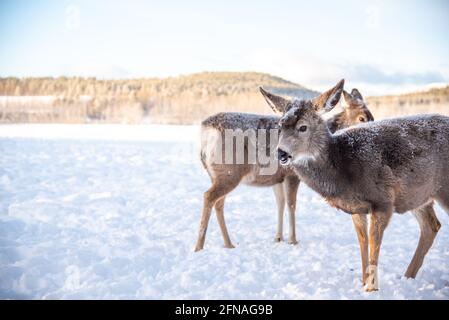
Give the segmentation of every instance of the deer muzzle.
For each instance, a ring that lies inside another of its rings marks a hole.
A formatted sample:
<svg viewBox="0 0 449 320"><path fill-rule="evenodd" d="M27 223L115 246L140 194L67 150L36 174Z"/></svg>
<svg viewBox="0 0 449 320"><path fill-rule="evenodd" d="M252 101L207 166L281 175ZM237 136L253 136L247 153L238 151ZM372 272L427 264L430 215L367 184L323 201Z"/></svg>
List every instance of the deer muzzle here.
<svg viewBox="0 0 449 320"><path fill-rule="evenodd" d="M279 148L277 150L277 157L281 164L282 165L288 165L291 161L292 157L285 151Z"/></svg>

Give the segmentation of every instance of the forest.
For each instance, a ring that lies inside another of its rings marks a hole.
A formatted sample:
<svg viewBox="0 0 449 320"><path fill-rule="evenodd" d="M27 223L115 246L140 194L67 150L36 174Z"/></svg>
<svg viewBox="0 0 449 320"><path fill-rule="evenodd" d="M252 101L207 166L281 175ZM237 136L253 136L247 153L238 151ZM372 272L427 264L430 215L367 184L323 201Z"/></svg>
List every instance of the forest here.
<svg viewBox="0 0 449 320"><path fill-rule="evenodd" d="M12 77L0 78L0 123L127 123L196 124L209 115L224 111L234 111L264 113L271 112L259 92L259 86L288 97L311 98L319 93L303 86L268 74L251 72L205 72L175 77L110 80L75 77L16 78ZM367 97L366 101L376 117L380 118L426 112L436 112L448 114L449 96L449 86L396 96Z"/></svg>

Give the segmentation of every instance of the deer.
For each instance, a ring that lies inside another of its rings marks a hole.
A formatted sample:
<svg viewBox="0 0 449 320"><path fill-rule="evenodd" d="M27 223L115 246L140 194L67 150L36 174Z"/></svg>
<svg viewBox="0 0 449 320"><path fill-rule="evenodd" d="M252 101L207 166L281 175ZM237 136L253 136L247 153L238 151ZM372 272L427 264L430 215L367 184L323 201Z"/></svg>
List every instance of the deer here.
<svg viewBox="0 0 449 320"><path fill-rule="evenodd" d="M231 163L225 164L213 162L214 154L221 154L224 149L224 130L278 130L279 115L265 115L245 113L223 112L209 117L201 123L201 162L211 178L212 185L204 194L204 201L198 239L196 244L195 251L203 250L206 233L212 209L214 207L223 238L225 248L234 248L229 236L224 217L224 207L226 195L242 183L249 185L261 187L272 187L274 192L277 206L277 228L275 242L283 241L283 220L285 204L287 204L289 215L289 231L288 244L297 244L295 222L296 200L300 181L291 166L277 166L278 169L270 174L261 175L261 165L257 163L253 164L245 163L241 164ZM345 95L346 105L342 111L328 119L328 125L331 132L356 124L375 120L365 103L359 91L355 89L349 94ZM280 112L274 105L270 105L275 113ZM273 147L274 151L278 140L275 139ZM248 157L248 150L246 149L242 152ZM266 93L272 100L276 98ZM279 164L274 153L274 161Z"/></svg>
<svg viewBox="0 0 449 320"><path fill-rule="evenodd" d="M433 206L436 201L449 215L449 118L438 114L432 114L393 118L361 124L331 133L322 115L335 107L344 89L344 78L336 85L313 100L288 100L261 90L262 94L284 113L279 122L279 135L277 149L277 154L280 164L292 168L303 182L323 197L332 206L352 215L356 230L361 252L364 290L369 292L378 290L378 261L384 232L388 225L393 213L401 214L411 211L418 221L420 228L420 238L413 257L404 276L408 278L415 278L441 226L436 216Z"/></svg>

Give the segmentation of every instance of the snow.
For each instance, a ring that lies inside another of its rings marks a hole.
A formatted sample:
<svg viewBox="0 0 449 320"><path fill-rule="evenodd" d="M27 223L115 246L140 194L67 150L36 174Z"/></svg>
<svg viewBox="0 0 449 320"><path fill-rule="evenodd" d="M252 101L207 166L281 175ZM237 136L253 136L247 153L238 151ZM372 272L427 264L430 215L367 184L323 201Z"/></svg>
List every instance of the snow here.
<svg viewBox="0 0 449 320"><path fill-rule="evenodd" d="M135 125L93 124L86 125L74 124L53 124L49 125L35 124L7 124L5 125L0 125L0 137L5 138L33 138L46 139L85 140L120 141L145 141L168 142L195 142L199 134L199 126L165 125Z"/></svg>
<svg viewBox="0 0 449 320"><path fill-rule="evenodd" d="M416 279L406 279L402 276L414 252L419 236L419 226L411 214L395 215L384 237L379 266L380 292L366 293L362 291L359 249L350 215L332 209L316 194L302 184L298 195L297 230L299 245L295 246L274 242L276 219L275 199L271 189L241 186L227 197L225 209L226 222L236 249L224 249L216 217L211 218L204 251L193 253L198 230L203 192L209 187L209 178L198 160L198 128L176 126L74 125L0 125L0 298L65 299L119 299L182 299L187 298L210 299L224 298L247 299L449 299L449 217L437 206L437 211L442 227Z"/></svg>
<svg viewBox="0 0 449 320"><path fill-rule="evenodd" d="M58 97L59 96L55 96L49 95L47 96L0 96L0 105L2 105L6 106L9 104L20 103L18 104L29 103L45 103L49 104L55 101Z"/></svg>

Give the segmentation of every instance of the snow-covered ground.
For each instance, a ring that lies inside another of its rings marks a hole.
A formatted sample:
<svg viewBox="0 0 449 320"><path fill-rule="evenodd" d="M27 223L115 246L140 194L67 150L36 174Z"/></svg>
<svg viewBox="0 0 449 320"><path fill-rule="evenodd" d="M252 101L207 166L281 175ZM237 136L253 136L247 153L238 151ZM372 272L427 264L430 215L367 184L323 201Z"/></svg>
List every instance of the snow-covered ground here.
<svg viewBox="0 0 449 320"><path fill-rule="evenodd" d="M198 229L203 193L209 186L209 178L201 166L196 153L197 127L142 126L0 125L0 298L57 298L70 299L83 298L180 299L184 298L289 299L449 299L449 218L441 209L436 208L442 227L416 280L408 280L402 277L418 242L419 228L411 214L395 215L385 234L380 261L380 292L367 294L362 291L359 249L350 217L329 207L320 197L302 184L298 197L297 228L300 244L296 246L273 242L276 222L275 203L271 189L240 186L227 198L225 213L230 234L236 249L223 249L221 236L215 217L211 219L204 251L197 253L193 252Z"/></svg>

